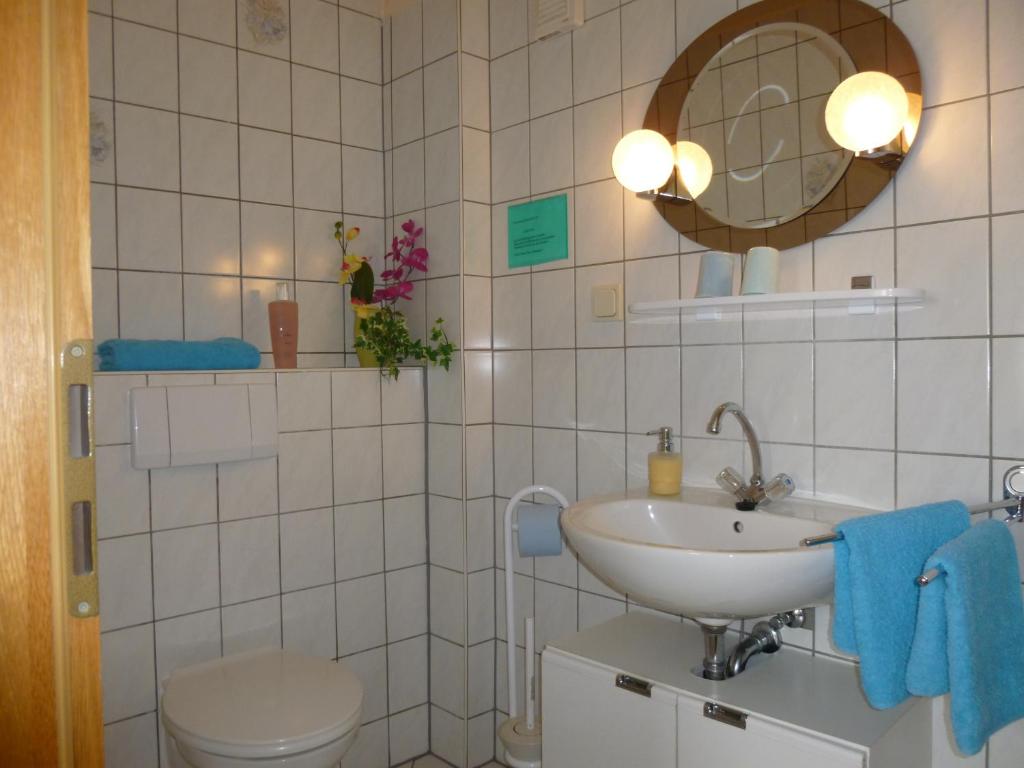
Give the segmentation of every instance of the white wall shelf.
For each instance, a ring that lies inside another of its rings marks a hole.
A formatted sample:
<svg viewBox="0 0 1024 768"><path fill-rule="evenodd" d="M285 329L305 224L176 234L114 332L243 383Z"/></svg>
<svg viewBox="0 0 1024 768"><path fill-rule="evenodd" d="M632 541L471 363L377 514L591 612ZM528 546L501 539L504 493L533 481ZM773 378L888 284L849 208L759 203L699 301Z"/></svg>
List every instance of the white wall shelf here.
<svg viewBox="0 0 1024 768"><path fill-rule="evenodd" d="M698 319L719 319L723 311L735 310L742 307L760 310L786 310L820 308L847 308L850 314L872 314L880 307L897 304L910 306L923 304L925 296L924 290L911 288L879 288L830 291L800 292L641 302L631 303L628 308L632 315L659 315L677 313L696 314Z"/></svg>

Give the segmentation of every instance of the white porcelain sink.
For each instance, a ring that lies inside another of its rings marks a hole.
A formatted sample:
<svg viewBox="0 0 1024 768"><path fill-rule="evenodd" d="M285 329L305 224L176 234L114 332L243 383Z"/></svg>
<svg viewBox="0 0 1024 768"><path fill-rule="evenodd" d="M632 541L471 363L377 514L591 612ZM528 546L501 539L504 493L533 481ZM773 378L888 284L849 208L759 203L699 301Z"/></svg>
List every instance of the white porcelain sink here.
<svg viewBox="0 0 1024 768"><path fill-rule="evenodd" d="M830 532L836 522L871 510L790 498L755 511L736 511L732 497L720 491L685 488L680 496L657 497L637 492L587 499L562 512L562 528L570 544L587 566L613 588L648 606L691 617L710 625L724 625L735 619L761 617L821 602L830 595L833 585L833 546L800 547L800 539Z"/></svg>

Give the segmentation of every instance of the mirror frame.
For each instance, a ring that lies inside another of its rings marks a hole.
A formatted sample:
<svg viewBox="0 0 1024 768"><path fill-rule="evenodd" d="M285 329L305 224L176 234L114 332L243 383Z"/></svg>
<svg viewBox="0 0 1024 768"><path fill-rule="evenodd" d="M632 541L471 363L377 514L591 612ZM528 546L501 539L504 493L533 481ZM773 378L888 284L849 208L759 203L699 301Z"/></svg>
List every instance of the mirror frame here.
<svg viewBox="0 0 1024 768"><path fill-rule="evenodd" d="M698 75L726 44L761 25L782 22L797 22L814 27L834 38L848 52L857 72L872 70L886 72L896 78L908 92L921 93L921 70L910 43L894 22L875 8L859 0L764 0L735 12L706 30L680 54L661 80L648 107L642 127L660 132L674 145L677 140L678 118L687 94ZM682 205L658 200L650 201L678 233L708 248L741 253L752 247L768 245L781 250L811 242L851 220L885 189L898 170L898 165L855 156L830 193L806 213L776 226L750 229L726 225L703 211L698 201ZM666 191L672 194L685 193L674 174Z"/></svg>

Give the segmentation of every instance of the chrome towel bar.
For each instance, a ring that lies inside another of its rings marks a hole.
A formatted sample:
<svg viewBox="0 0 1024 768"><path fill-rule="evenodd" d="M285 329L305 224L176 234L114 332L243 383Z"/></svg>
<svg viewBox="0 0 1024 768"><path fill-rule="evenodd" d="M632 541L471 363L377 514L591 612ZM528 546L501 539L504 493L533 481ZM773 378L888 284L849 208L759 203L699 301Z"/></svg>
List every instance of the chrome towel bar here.
<svg viewBox="0 0 1024 768"><path fill-rule="evenodd" d="M1002 509L1006 511L1007 515L1004 521L1008 524L1015 522L1024 522L1024 490L1017 489L1013 484L1013 478L1019 475L1024 476L1024 465L1016 465L1007 470L1003 477L1004 498L999 501L971 506L968 511L973 515ZM844 538L840 532L802 539L800 545L806 547L811 547L835 542ZM942 573L936 569L931 569L914 580L920 586L924 586L930 583Z"/></svg>

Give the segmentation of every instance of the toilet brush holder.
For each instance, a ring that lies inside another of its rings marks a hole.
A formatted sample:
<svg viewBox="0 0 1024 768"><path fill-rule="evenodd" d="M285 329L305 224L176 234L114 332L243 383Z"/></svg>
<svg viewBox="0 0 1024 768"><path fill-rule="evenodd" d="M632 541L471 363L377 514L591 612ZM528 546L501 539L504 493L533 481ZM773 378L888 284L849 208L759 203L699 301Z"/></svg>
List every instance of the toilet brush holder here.
<svg viewBox="0 0 1024 768"><path fill-rule="evenodd" d="M541 720L537 720L532 730L527 728L525 717L517 716L505 720L499 728L498 736L504 747L504 762L511 768L541 768L542 741L541 726Z"/></svg>

